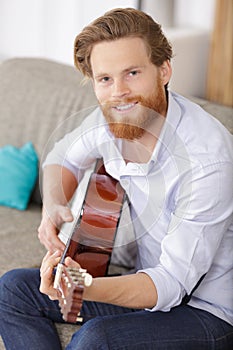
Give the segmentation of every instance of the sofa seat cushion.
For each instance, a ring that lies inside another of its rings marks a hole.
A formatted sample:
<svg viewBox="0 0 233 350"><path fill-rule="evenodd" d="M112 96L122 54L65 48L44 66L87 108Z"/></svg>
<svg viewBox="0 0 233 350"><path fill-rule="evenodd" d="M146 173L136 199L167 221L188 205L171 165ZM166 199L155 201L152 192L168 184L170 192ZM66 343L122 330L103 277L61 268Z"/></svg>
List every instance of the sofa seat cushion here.
<svg viewBox="0 0 233 350"><path fill-rule="evenodd" d="M1 224L0 235L1 248L0 261L0 275L11 269L20 268L35 267L40 266L42 258L45 253L45 248L40 243L37 236L37 231L41 218L41 209L38 205L30 204L27 210L21 211L6 207L0 207L0 220Z"/></svg>

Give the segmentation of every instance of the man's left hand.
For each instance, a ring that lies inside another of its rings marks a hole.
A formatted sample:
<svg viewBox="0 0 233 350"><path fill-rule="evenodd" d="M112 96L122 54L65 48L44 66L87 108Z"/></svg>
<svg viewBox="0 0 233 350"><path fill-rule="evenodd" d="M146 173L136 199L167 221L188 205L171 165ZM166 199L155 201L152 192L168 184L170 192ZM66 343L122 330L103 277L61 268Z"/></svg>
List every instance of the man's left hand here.
<svg viewBox="0 0 233 350"><path fill-rule="evenodd" d="M51 300L55 300L59 298L60 294L59 290L54 288L53 283L54 285L54 269L58 264L60 261L62 253L62 252L58 250L55 252L48 251L42 261L41 267L40 270L41 281L40 286L40 292L44 294L47 294ZM69 257L66 257L65 262L65 266L71 267L80 268L80 265Z"/></svg>

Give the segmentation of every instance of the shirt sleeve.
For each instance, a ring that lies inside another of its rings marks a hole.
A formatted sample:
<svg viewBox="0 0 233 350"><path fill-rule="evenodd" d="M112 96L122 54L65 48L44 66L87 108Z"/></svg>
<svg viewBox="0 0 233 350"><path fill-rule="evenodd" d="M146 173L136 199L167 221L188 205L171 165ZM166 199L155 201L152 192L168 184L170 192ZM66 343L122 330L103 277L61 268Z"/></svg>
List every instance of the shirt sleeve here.
<svg viewBox="0 0 233 350"><path fill-rule="evenodd" d="M177 191L176 205L171 214L169 229L162 242L161 250L160 263L155 267L138 271L147 273L153 281L156 287L158 295L158 300L155 306L151 311L161 310L162 311L168 311L173 307L179 305L184 295L189 294L203 275L207 273L213 263L216 253L221 244L222 238L232 223L233 203L233 165L229 162L218 164L213 164L203 167L199 167L191 174L189 173L183 181L183 188Z"/></svg>
<svg viewBox="0 0 233 350"><path fill-rule="evenodd" d="M95 129L93 125L96 118L97 111L96 110L88 116L80 126L64 136L60 141L56 142L53 148L47 155L45 160L42 165L42 169L43 168L48 165L57 164L65 167L69 169L75 176L78 182L80 181L80 177L82 178L84 171L90 167L95 161L98 156L97 149L95 145L96 137L95 135L98 129L98 124Z"/></svg>

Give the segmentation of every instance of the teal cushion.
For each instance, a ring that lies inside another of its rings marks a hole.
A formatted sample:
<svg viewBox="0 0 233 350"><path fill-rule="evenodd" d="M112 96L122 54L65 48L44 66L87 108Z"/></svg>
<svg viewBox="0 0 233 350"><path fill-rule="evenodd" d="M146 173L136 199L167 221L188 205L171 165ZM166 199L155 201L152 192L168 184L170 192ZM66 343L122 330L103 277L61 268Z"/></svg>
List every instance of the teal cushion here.
<svg viewBox="0 0 233 350"><path fill-rule="evenodd" d="M25 210L27 206L38 175L38 157L34 148L31 142L27 142L23 147L19 148L9 145L7 145L0 149L0 205L6 206L14 208L21 210Z"/></svg>

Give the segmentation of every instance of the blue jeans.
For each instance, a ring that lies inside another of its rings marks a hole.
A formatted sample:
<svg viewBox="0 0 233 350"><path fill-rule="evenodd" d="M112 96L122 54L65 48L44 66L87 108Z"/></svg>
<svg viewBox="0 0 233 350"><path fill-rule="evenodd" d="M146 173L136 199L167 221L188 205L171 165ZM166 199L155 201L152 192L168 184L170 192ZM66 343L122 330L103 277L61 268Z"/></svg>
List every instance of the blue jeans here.
<svg viewBox="0 0 233 350"><path fill-rule="evenodd" d="M85 322L74 334L66 350L73 350L108 350L130 349L183 350L215 349L228 350L233 349L233 326L205 311L193 308L187 305L175 307L169 312L152 312L141 310L133 310L102 303L84 302L82 310ZM40 278L38 269L18 269L6 273L0 280L0 331L7 350L58 350L62 347L53 322L63 322L57 302L50 300L47 296L40 293L39 288Z"/></svg>

